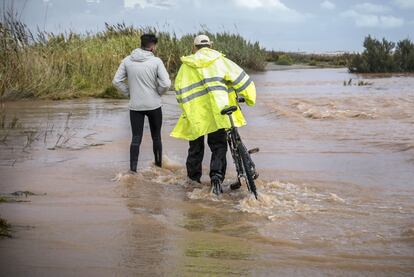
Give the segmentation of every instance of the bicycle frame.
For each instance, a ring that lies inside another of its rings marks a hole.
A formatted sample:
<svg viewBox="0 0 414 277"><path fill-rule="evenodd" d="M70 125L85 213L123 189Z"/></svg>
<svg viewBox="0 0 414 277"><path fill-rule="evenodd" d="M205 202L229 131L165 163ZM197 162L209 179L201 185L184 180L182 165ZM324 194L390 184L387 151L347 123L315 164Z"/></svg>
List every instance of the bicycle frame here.
<svg viewBox="0 0 414 277"><path fill-rule="evenodd" d="M227 140L230 150L236 169L237 175L239 181L239 183L242 178L247 181L247 178L245 170L244 170L238 150L239 146L242 142L239 134L237 128L234 124L234 121L231 114L228 114L231 124L231 128L227 130L226 131L227 136ZM250 192L250 188L248 185L249 190Z"/></svg>

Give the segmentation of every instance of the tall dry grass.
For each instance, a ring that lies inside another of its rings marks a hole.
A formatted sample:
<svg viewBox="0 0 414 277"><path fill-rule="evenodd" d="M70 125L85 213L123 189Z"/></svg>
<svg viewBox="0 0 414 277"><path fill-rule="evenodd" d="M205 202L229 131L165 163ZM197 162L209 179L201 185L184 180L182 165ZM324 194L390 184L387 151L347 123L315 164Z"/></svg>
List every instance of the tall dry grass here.
<svg viewBox="0 0 414 277"><path fill-rule="evenodd" d="M159 39L157 54L164 62L172 78L176 73L180 65L180 57L191 53L192 41L196 34L189 34L179 37L174 33L159 31L154 28L137 28L123 24L109 25L105 23L105 30L98 33L79 34L71 32L66 32L57 34L39 31L33 34L25 24L18 20L17 14L12 11L3 12L3 18L0 24L0 99L40 98L63 99L89 96L94 97L119 97L111 86L111 80L121 60L140 45L140 35L148 32L155 33ZM239 35L222 32L223 33L207 33L215 43L214 48L224 53L228 57L246 69L263 70L266 62L266 52L258 43L251 43Z"/></svg>

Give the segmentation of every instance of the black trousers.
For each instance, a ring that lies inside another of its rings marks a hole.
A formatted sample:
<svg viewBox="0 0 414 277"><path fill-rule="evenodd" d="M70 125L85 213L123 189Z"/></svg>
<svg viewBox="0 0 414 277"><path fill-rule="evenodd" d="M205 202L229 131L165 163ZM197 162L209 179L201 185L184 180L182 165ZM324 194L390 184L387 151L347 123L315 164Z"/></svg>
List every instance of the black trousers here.
<svg viewBox="0 0 414 277"><path fill-rule="evenodd" d="M221 129L217 131L209 134L207 139L209 147L212 152L211 160L210 165L210 178L216 176L222 181L224 180L226 171L227 161L226 163L227 144L226 133L224 129ZM202 162L204 154L204 135L194 140L189 142L189 146L188 155L186 163L188 177L193 180L199 182L202 175Z"/></svg>
<svg viewBox="0 0 414 277"><path fill-rule="evenodd" d="M145 116L148 116L149 125L153 142L153 149L155 161L156 165L161 167L162 163L162 147L161 136L162 116L162 112L161 107L154 110L138 111L130 110L130 117L132 133L132 139L130 147L130 168L133 172L137 170L138 156L139 156L140 146L142 139L144 123Z"/></svg>

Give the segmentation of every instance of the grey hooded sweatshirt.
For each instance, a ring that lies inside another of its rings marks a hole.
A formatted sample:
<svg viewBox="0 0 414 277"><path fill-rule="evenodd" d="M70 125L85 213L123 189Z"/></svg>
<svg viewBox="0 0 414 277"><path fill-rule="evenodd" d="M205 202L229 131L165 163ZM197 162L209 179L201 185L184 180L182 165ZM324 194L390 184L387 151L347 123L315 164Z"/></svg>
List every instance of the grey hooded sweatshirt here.
<svg viewBox="0 0 414 277"><path fill-rule="evenodd" d="M129 109L138 111L149 110L153 110L161 107L161 94L166 93L171 85L168 73L163 63L160 58L154 56L152 52L138 48L136 49L122 61L116 73L112 82L114 86L122 92L130 97L129 105Z"/></svg>

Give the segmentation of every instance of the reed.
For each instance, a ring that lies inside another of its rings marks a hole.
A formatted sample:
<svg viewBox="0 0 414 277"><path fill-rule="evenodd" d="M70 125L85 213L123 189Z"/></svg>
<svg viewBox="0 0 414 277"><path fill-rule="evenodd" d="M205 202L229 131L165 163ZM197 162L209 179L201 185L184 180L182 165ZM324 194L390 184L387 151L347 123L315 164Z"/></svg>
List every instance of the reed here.
<svg viewBox="0 0 414 277"><path fill-rule="evenodd" d="M120 94L110 87L113 76L122 59L140 45L140 36L147 32L155 33L159 38L157 54L164 62L173 79L180 66L180 57L191 53L192 41L195 34L189 34L179 37L174 33L160 31L154 28L137 28L123 24L106 25L102 32L81 34L66 32L56 34L38 30L34 35L27 26L19 20L17 14L12 11L3 12L3 18L0 24L0 99L38 98L61 99L84 97L99 97L120 98ZM266 52L257 42L253 43L236 34L222 32L208 34L215 43L214 48L222 52L228 57L246 69L257 70L264 70L266 61Z"/></svg>

